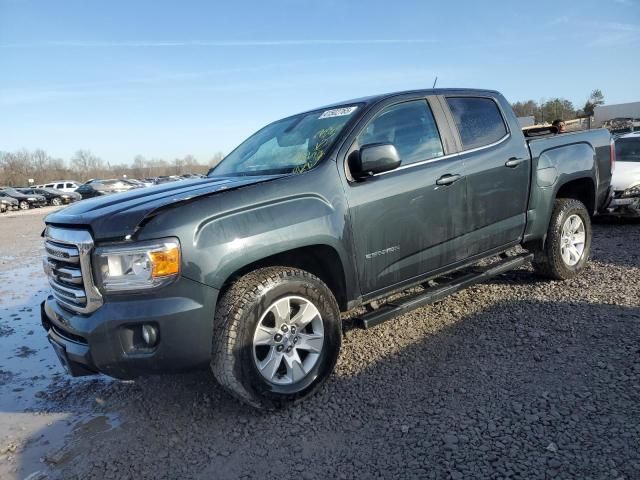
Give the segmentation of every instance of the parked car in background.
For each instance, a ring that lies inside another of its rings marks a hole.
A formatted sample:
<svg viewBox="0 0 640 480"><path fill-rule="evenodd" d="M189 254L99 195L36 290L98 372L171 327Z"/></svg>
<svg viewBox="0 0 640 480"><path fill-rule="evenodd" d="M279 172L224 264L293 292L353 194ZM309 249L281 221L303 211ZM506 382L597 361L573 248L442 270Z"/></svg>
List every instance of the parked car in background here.
<svg viewBox="0 0 640 480"><path fill-rule="evenodd" d="M67 192L74 192L80 185L80 183L74 181L66 180L56 181L40 185L36 185L35 188L53 188L60 191Z"/></svg>
<svg viewBox="0 0 640 480"><path fill-rule="evenodd" d="M180 178L185 179L196 179L203 178L206 176L199 174L188 173L180 176Z"/></svg>
<svg viewBox="0 0 640 480"><path fill-rule="evenodd" d="M0 187L0 192L4 194L17 200L20 210L26 210L30 208L46 206L47 202L45 198L41 195L31 194L25 194L20 192L14 188L10 187Z"/></svg>
<svg viewBox="0 0 640 480"><path fill-rule="evenodd" d="M97 179L93 179L78 187L79 188L75 191L80 194L83 199L123 192L137 188L140 188L125 180L117 179L107 179L103 180Z"/></svg>
<svg viewBox="0 0 640 480"><path fill-rule="evenodd" d="M171 176L160 176L156 178L156 184L161 184L173 182L182 180L182 178L178 176L173 175Z"/></svg>
<svg viewBox="0 0 640 480"><path fill-rule="evenodd" d="M144 182L137 179L127 179L123 181L125 181L133 185L134 187L143 188L147 187L148 185Z"/></svg>
<svg viewBox="0 0 640 480"><path fill-rule="evenodd" d="M612 185L614 192L614 198L610 204L608 210L611 214L623 216L631 216L636 217L640 216L640 131L622 135L615 139L616 165L615 171L612 178Z"/></svg>
<svg viewBox="0 0 640 480"><path fill-rule="evenodd" d="M11 210L18 209L18 200L11 197L7 196L0 191L0 212L4 213L5 212Z"/></svg>
<svg viewBox="0 0 640 480"><path fill-rule="evenodd" d="M81 195L75 192L67 192L61 191L51 188L20 188L19 191L28 195L40 195L44 196L48 204L54 206L58 206L71 203L82 199Z"/></svg>

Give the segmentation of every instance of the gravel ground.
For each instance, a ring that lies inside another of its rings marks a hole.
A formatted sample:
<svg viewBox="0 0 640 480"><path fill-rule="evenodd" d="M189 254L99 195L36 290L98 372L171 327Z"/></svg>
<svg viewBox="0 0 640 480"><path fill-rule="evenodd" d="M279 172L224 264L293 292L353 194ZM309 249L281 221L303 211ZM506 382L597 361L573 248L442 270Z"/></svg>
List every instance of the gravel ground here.
<svg viewBox="0 0 640 480"><path fill-rule="evenodd" d="M38 324L37 309L47 285L30 265L38 263L41 216L0 219L0 333L0 427L0 466L0 478L120 478L300 478L304 479L399 478L513 478L640 479L640 222L607 222L594 225L593 259L581 277L565 283L540 281L525 267L366 331L348 329L336 373L319 394L303 404L276 413L262 414L237 403L213 383L209 372L147 378L134 382L118 382L99 377L71 379L62 374ZM42 420L28 428L26 421L33 418ZM19 244L18 256L8 249Z"/></svg>

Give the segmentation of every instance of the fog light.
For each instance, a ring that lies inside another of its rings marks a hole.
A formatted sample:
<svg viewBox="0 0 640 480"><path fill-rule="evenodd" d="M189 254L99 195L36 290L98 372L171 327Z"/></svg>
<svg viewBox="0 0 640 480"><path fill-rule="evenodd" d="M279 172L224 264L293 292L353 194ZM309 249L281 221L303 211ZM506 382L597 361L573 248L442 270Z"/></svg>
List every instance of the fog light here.
<svg viewBox="0 0 640 480"><path fill-rule="evenodd" d="M156 345L158 336L156 327L146 324L142 326L142 336L145 343L147 347L153 347Z"/></svg>

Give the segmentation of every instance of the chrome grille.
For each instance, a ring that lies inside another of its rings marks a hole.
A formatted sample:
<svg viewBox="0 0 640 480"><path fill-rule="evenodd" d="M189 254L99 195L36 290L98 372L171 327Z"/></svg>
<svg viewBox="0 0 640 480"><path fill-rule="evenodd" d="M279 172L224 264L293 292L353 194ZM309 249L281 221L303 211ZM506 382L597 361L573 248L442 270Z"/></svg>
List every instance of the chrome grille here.
<svg viewBox="0 0 640 480"><path fill-rule="evenodd" d="M91 252L93 248L93 241L89 232L82 230L74 230L48 226L45 232L45 249L46 255L43 261L44 270L47 275L53 295L61 306L79 313L90 313L102 305L102 298L93 281L91 270Z"/></svg>

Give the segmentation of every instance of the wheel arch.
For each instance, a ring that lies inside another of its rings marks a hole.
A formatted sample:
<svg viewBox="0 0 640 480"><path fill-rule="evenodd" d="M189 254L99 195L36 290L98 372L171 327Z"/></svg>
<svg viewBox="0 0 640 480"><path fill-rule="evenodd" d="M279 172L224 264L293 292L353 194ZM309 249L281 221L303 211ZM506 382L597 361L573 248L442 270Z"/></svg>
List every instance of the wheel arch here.
<svg viewBox="0 0 640 480"><path fill-rule="evenodd" d="M344 266L339 254L333 247L323 244L317 244L285 250L248 263L238 268L227 276L222 285L221 292L225 291L236 279L256 269L273 266L282 266L304 270L316 276L325 283L332 292L341 310L345 312L348 308L348 293Z"/></svg>
<svg viewBox="0 0 640 480"><path fill-rule="evenodd" d="M594 214L596 210L596 187L592 177L582 177L570 180L561 185L558 189L555 198L571 198L582 202L587 209L590 215Z"/></svg>

